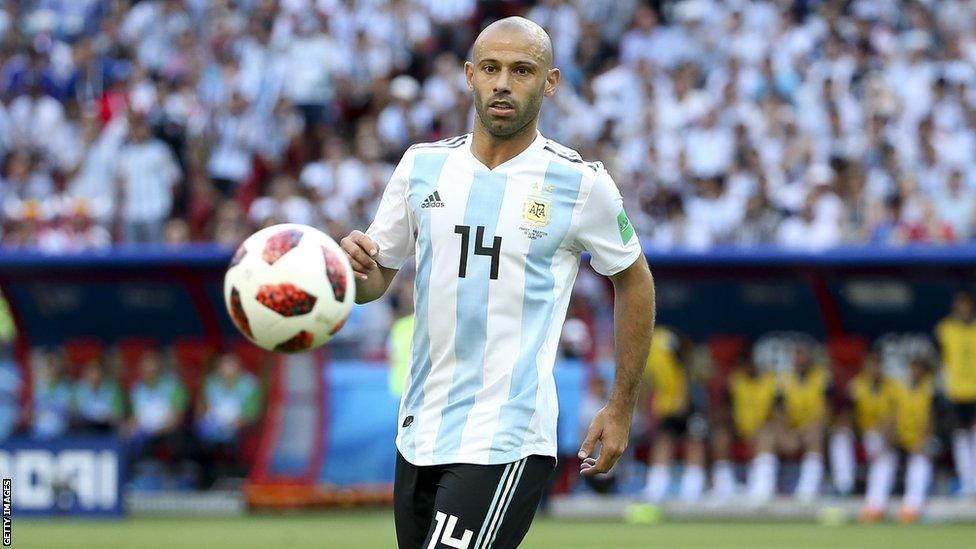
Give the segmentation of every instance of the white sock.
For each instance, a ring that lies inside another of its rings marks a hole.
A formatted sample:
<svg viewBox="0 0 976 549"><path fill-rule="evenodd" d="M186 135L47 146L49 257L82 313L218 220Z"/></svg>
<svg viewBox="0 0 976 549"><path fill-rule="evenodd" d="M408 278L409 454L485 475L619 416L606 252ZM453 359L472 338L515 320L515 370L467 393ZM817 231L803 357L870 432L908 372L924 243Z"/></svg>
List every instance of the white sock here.
<svg viewBox="0 0 976 549"><path fill-rule="evenodd" d="M819 453L811 452L807 452L804 457L801 464L799 480L794 495L803 500L812 500L818 495L823 473L823 462L822 457Z"/></svg>
<svg viewBox="0 0 976 549"><path fill-rule="evenodd" d="M770 453L764 453L756 456L753 460L750 469L747 482L747 487L750 500L754 503L762 503L768 501L775 494L778 463L776 456Z"/></svg>
<svg viewBox="0 0 976 549"><path fill-rule="evenodd" d="M920 454L913 454L909 457L906 475L906 484L903 502L904 507L917 512L921 510L924 504L927 494L931 477L932 469L932 465L931 461L927 456Z"/></svg>
<svg viewBox="0 0 976 549"><path fill-rule="evenodd" d="M680 490L680 498L685 501L695 501L700 498L704 490L706 478L704 468L698 465L686 465L682 476Z"/></svg>
<svg viewBox="0 0 976 549"><path fill-rule="evenodd" d="M865 504L871 510L883 511L887 506L893 484L897 467L897 455L892 451L883 449L880 454L871 461L869 468L866 491Z"/></svg>
<svg viewBox="0 0 976 549"><path fill-rule="evenodd" d="M726 499L731 497L735 494L736 483L733 466L729 460L718 460L713 465L713 486L712 495L718 499Z"/></svg>
<svg viewBox="0 0 976 549"><path fill-rule="evenodd" d="M668 486L670 481L670 469L668 465L653 464L649 469L647 476L647 481L644 492L645 499L651 503L659 503L663 501L667 493Z"/></svg>
<svg viewBox="0 0 976 549"><path fill-rule="evenodd" d="M970 485L972 490L969 494L976 495L976 427L972 427L970 431L971 434L969 446L970 452Z"/></svg>
<svg viewBox="0 0 976 549"><path fill-rule="evenodd" d="M974 474L973 457L971 449L971 442L967 432L963 430L955 430L952 437L953 455L957 476L959 480L963 495L973 495L976 491L976 486L974 486Z"/></svg>
<svg viewBox="0 0 976 549"><path fill-rule="evenodd" d="M841 495L848 495L853 491L855 468L855 461L853 433L847 429L835 431L831 436L830 443L831 477L834 488Z"/></svg>
<svg viewBox="0 0 976 549"><path fill-rule="evenodd" d="M864 433L863 438L863 445L869 462L873 460L887 450L885 441L883 435L879 432L875 430L871 430Z"/></svg>

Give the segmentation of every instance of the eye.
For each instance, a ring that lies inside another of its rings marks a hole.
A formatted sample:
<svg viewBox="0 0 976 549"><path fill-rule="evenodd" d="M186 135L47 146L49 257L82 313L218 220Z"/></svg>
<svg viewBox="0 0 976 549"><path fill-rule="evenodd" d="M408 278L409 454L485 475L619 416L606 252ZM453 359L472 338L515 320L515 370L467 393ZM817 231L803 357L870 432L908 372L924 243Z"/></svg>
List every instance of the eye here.
<svg viewBox="0 0 976 549"><path fill-rule="evenodd" d="M523 76L530 74L529 68L522 66L516 68L516 71L515 71L518 75Z"/></svg>
<svg viewBox="0 0 976 549"><path fill-rule="evenodd" d="M487 73L491 73L495 72L495 67L492 65L486 65L483 67L483 71Z"/></svg>

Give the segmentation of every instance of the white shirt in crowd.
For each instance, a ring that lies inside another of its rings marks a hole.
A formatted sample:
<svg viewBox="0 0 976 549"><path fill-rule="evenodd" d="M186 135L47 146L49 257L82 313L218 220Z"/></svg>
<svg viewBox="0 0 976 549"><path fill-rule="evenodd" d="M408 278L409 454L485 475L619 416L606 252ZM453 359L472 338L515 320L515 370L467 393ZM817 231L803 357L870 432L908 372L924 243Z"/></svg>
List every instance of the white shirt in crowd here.
<svg viewBox="0 0 976 549"><path fill-rule="evenodd" d="M177 162L167 145L156 139L151 138L141 143L131 142L122 146L117 156L117 173L122 185L122 219L127 222L160 222L168 216L172 207L173 191L179 180L180 174Z"/></svg>

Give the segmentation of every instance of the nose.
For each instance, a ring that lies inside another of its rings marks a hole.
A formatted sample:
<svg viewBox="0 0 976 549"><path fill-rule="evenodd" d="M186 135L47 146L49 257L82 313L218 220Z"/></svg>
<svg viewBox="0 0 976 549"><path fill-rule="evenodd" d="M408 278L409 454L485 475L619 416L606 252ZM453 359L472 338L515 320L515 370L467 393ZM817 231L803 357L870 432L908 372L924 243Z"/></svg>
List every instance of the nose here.
<svg viewBox="0 0 976 549"><path fill-rule="evenodd" d="M510 79L508 71L502 70L498 71L498 75L495 80L493 88L493 92L496 94L504 92L510 92Z"/></svg>

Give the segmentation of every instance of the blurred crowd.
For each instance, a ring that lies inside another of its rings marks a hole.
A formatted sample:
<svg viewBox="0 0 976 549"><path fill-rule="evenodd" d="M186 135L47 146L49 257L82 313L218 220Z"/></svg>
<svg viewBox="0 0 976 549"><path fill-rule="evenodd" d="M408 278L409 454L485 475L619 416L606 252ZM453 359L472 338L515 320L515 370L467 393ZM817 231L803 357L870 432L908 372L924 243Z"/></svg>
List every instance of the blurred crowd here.
<svg viewBox="0 0 976 549"><path fill-rule="evenodd" d="M260 377L247 369L236 353L207 353L203 363L185 363L179 353L146 346L133 353L99 353L82 355L68 352L67 348L35 350L29 369L20 368L11 358L8 346L0 346L0 441L15 435L45 441L72 435L113 435L124 442L128 482L141 488L207 488L218 482L244 478L255 446L255 431L264 410Z"/></svg>
<svg viewBox="0 0 976 549"><path fill-rule="evenodd" d="M719 245L750 246L765 244L814 251L844 244L956 243L971 240L976 219L976 6L964 0L905 0L804 1L470 0L0 0L0 243L7 247L34 247L55 253L124 243L210 241L234 244L259 226L286 221L318 225L334 236L367 225L395 163L409 144L468 132L473 115L461 65L478 30L493 19L522 13L550 32L563 81L558 94L544 105L541 132L607 165L625 198L631 219L648 247L700 250Z"/></svg>

